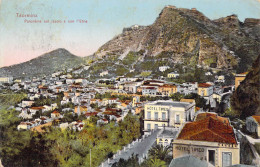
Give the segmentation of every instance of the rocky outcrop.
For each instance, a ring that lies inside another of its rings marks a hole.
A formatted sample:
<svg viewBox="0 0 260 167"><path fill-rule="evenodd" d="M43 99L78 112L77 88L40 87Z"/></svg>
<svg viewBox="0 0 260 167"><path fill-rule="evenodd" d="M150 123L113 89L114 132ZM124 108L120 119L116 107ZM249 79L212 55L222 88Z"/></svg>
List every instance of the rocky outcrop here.
<svg viewBox="0 0 260 167"><path fill-rule="evenodd" d="M235 110L240 114L241 118L245 118L252 115L260 115L260 105L259 107L260 101L260 54L254 63L252 69L247 75L245 79L236 90L233 95L231 99L231 103L234 110Z"/></svg>
<svg viewBox="0 0 260 167"><path fill-rule="evenodd" d="M260 43L254 35L250 36L250 31L246 32L243 23L241 23L236 15L229 16L215 20L211 20L196 9L189 9L177 8L173 6L166 6L152 25L146 26L133 26L129 28L125 28L122 33L102 46L94 55L97 57L126 54L126 52L144 50L147 56L156 56L163 52L171 53L170 58L177 63L180 62L187 61L184 55L189 55L188 60L192 59L196 59L197 64L203 66L208 67L213 66L218 68L237 69L244 71L248 69L253 61L257 57L255 56L260 50ZM246 20L245 25L249 25L256 24L256 21Z"/></svg>

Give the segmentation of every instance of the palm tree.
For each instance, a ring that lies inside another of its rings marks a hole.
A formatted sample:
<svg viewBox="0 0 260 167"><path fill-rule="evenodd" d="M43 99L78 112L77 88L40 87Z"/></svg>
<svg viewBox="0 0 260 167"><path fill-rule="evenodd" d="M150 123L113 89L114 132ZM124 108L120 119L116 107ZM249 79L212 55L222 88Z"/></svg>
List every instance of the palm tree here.
<svg viewBox="0 0 260 167"><path fill-rule="evenodd" d="M150 158L156 160L154 159L159 159L163 161L165 161L170 158L168 157L170 156L169 154L171 151L171 147L169 146L165 146L165 147L162 145L157 145L153 147L149 150L148 154L149 152L149 156Z"/></svg>
<svg viewBox="0 0 260 167"><path fill-rule="evenodd" d="M150 165L148 166L157 167L166 167L167 166L165 161L163 161L159 159L152 159L148 164Z"/></svg>

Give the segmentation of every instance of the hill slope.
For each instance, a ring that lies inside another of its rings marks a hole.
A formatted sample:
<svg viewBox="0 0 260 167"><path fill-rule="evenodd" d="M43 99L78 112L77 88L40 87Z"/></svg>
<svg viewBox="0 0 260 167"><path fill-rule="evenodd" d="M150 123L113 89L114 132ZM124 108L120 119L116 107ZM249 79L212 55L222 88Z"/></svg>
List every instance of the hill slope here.
<svg viewBox="0 0 260 167"><path fill-rule="evenodd" d="M42 55L36 58L26 62L20 64L14 65L8 67L4 67L0 69L0 76L13 76L14 78L19 77L26 77L41 76L48 75L54 72L59 70L63 70L67 68L71 68L80 66L81 63L82 65L82 58L74 55L64 49L58 49Z"/></svg>
<svg viewBox="0 0 260 167"><path fill-rule="evenodd" d="M232 107L239 113L242 118L247 118L245 117L257 114L255 115L260 115L260 66L260 54L257 59L254 63L252 69L247 75L245 79L239 86L234 93L231 100Z"/></svg>
<svg viewBox="0 0 260 167"><path fill-rule="evenodd" d="M134 52L138 52L143 51L143 56L151 56L155 57L159 55L167 59L176 63L186 63L187 65L194 64L206 67L215 67L223 69L235 69L239 72L245 71L250 67L252 62L256 59L257 55L260 51L260 41L259 37L260 21L259 19L246 19L244 23L239 21L236 15L226 17L215 20L211 20L195 9L188 9L176 8L173 6L167 6L162 11L159 16L151 26L138 26L136 25L129 28L125 28L122 33L111 40L98 49L98 50L94 55L99 58L114 55L120 56L121 59L131 51Z"/></svg>

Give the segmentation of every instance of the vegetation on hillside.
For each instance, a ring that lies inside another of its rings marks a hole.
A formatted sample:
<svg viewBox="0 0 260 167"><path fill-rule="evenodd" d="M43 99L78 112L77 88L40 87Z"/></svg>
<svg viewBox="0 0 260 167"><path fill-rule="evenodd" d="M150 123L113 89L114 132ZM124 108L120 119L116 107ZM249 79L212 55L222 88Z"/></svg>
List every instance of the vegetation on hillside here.
<svg viewBox="0 0 260 167"><path fill-rule="evenodd" d="M77 167L82 166L89 166L90 161L90 148L91 152L92 166L98 166L104 160L109 157L110 157L125 145L140 137L140 122L138 117L128 114L123 121L117 124L114 122L110 122L109 124L97 127L96 124L96 119L92 118L88 120L83 130L79 132L67 129L63 130L53 127L45 128L46 133L31 132L33 131L18 131L17 126L22 120L16 116L20 113L6 108L0 109L0 156L4 166L27 166L43 167L48 166L66 166L70 167L73 166ZM9 94L8 97L11 98L21 96L20 100L25 97L23 95ZM5 102L1 97L1 102Z"/></svg>
<svg viewBox="0 0 260 167"><path fill-rule="evenodd" d="M260 115L260 105L259 107L260 101L260 54L257 59L254 63L252 69L247 75L245 79L236 90L233 94L231 98L231 100L232 110L237 114L236 116L241 118L244 119L249 116L256 115Z"/></svg>

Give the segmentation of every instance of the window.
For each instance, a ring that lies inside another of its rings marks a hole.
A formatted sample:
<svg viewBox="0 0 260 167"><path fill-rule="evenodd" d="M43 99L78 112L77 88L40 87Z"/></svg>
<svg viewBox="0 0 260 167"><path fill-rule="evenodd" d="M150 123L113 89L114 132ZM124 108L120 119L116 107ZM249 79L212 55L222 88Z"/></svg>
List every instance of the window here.
<svg viewBox="0 0 260 167"><path fill-rule="evenodd" d="M232 164L232 156L231 152L223 152L222 155L222 166L224 167L233 165Z"/></svg>
<svg viewBox="0 0 260 167"><path fill-rule="evenodd" d="M166 113L164 112L162 112L162 120L166 120Z"/></svg>
<svg viewBox="0 0 260 167"><path fill-rule="evenodd" d="M147 130L150 130L151 129L151 125L149 124L147 124Z"/></svg>
<svg viewBox="0 0 260 167"><path fill-rule="evenodd" d="M155 130L159 129L158 128L158 124L155 124L154 127Z"/></svg>
<svg viewBox="0 0 260 167"><path fill-rule="evenodd" d="M151 119L151 113L150 110L147 114L147 119Z"/></svg>
<svg viewBox="0 0 260 167"><path fill-rule="evenodd" d="M154 115L155 120L158 120L158 112L155 112Z"/></svg>
<svg viewBox="0 0 260 167"><path fill-rule="evenodd" d="M209 163L213 165L214 167L215 165L215 150L208 150L208 155Z"/></svg>
<svg viewBox="0 0 260 167"><path fill-rule="evenodd" d="M179 117L181 116L177 115L176 114L176 118L175 123L179 124L180 122L180 118Z"/></svg>

